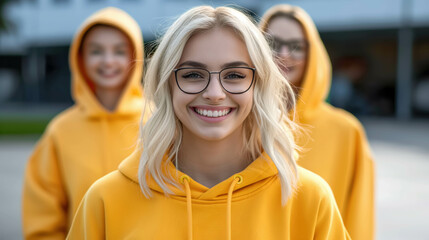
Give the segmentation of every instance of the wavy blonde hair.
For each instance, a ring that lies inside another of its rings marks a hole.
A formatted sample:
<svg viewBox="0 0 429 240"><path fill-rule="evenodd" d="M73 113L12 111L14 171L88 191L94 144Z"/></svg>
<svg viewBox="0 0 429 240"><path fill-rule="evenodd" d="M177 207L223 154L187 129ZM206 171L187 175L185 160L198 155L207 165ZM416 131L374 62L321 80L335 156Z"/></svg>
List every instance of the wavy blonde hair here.
<svg viewBox="0 0 429 240"><path fill-rule="evenodd" d="M146 73L144 86L147 102L153 102L152 116L141 129L141 141L142 153L139 168L139 182L142 190L146 197L151 197L151 192L146 181L149 173L166 194L172 194L169 184L177 187L181 187L169 174L165 174L167 162L162 160L167 152L169 161L177 160L182 137L182 125L175 115L172 102L169 80L173 70L179 62L185 45L191 36L199 32L221 27L232 29L246 45L251 59L256 69L252 110L244 122L243 140L245 144L245 151L254 159L260 156L262 151L265 151L277 167L280 180L283 204L288 199L296 185L297 179L297 168L293 154L295 147L293 136L295 125L288 117L288 105L294 105L294 97L292 89L281 73L273 60L270 48L263 35L254 23L244 13L229 7L218 7L200 6L189 10L178 18L169 28L162 38L158 47L151 60Z"/></svg>

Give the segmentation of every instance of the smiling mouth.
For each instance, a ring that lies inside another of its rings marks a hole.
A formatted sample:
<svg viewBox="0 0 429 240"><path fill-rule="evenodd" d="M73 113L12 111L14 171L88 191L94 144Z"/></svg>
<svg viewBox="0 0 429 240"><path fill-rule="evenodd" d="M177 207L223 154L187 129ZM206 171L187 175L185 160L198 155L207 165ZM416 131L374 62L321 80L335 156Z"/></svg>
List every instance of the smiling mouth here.
<svg viewBox="0 0 429 240"><path fill-rule="evenodd" d="M119 75L120 71L118 70L109 72L109 71L98 70L98 75L99 73L102 77L109 78L114 77L118 75Z"/></svg>
<svg viewBox="0 0 429 240"><path fill-rule="evenodd" d="M206 117L213 118L222 117L228 115L232 110L232 108L228 108L221 110L209 110L200 108L192 107L193 111L199 115Z"/></svg>

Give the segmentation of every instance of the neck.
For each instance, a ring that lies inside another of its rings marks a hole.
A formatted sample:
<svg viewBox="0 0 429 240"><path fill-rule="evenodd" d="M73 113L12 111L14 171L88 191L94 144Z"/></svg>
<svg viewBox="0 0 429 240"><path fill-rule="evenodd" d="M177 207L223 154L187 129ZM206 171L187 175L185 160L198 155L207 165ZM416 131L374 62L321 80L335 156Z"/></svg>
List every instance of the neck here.
<svg viewBox="0 0 429 240"><path fill-rule="evenodd" d="M103 107L109 111L114 111L120 99L122 93L122 89L113 89L97 88L96 86L95 93L96 97Z"/></svg>
<svg viewBox="0 0 429 240"><path fill-rule="evenodd" d="M244 170L251 162L246 154L243 154L244 147L242 138L241 129L239 129L225 139L218 141L213 141L201 140L201 138L196 138L195 135L184 129L183 132L183 140L179 152L179 162L178 166L180 170L188 175L196 181L205 186L210 188L228 178L234 174Z"/></svg>
<svg viewBox="0 0 429 240"><path fill-rule="evenodd" d="M241 129L237 130L225 139L217 141L211 141L198 138L190 132L184 129L183 134L183 139L179 153L179 168L185 173L201 184L207 187L212 187L233 175L245 169L251 162L246 154L243 154L244 150Z"/></svg>

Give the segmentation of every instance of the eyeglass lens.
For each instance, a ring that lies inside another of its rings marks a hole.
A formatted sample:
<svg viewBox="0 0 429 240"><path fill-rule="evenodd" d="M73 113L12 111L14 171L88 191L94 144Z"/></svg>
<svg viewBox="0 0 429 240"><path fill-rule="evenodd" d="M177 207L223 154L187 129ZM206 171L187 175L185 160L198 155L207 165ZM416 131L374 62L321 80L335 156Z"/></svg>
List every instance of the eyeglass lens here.
<svg viewBox="0 0 429 240"><path fill-rule="evenodd" d="M253 81L254 75L254 71L252 68L240 67L235 67L233 68L226 68L218 72L214 72L210 73L208 70L199 68L181 68L176 70L176 77L177 83L180 89L185 92L190 93L198 93L204 90L208 86L212 73L219 79L222 86L225 90L231 93L243 93L249 89Z"/></svg>

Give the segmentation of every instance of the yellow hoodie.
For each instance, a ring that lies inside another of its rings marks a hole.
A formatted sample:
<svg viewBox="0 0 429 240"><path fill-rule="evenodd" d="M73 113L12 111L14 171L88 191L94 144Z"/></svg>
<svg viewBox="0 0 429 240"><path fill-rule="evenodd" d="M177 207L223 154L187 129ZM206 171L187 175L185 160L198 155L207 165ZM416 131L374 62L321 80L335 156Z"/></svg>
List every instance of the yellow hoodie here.
<svg viewBox="0 0 429 240"><path fill-rule="evenodd" d="M116 8L106 8L94 14L85 21L76 35L71 46L69 59L72 75L72 94L75 104L54 118L48 126L30 158L26 168L22 201L23 206L22 213L24 237L28 239L64 239L71 224L72 219L84 194L94 181L117 168L120 162L134 151L137 138L143 102L141 82L143 66L143 41L140 28L136 22L126 13ZM80 68L79 49L84 35L94 24L103 24L115 27L123 31L130 39L133 45L135 62L128 81L116 109L112 112L107 111L99 102L87 83Z"/></svg>
<svg viewBox="0 0 429 240"><path fill-rule="evenodd" d="M280 239L284 240L293 239L324 239L350 239L344 226L331 191L327 183L318 176L302 168L298 170L299 180L297 189L286 205L282 207L280 184L277 169L267 154L262 155L241 172L209 189L177 170L170 161L165 173L170 173L181 188L170 186L174 194L167 197L157 183L150 176L148 183L153 193L152 198L145 198L138 183L137 175L141 152L136 151L119 165L119 170L110 173L93 184L83 199L75 217L67 239L89 239L93 240L104 239L217 239Z"/></svg>
<svg viewBox="0 0 429 240"><path fill-rule="evenodd" d="M324 102L330 87L331 77L331 65L328 55L315 26L310 17L300 8L288 5L277 5L268 10L262 18L260 26L262 31L266 31L270 20L279 13L293 14L296 20L301 23L309 43L309 50L306 70L296 109L297 120L309 132L297 138L297 144L304 149L297 163L301 166L319 175L327 181L333 192L346 227L353 240L367 240L374 239L374 164L363 128L358 120L349 113L340 109L335 108Z"/></svg>

